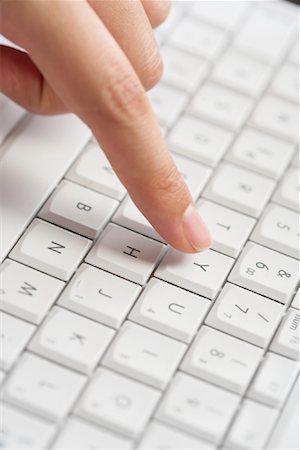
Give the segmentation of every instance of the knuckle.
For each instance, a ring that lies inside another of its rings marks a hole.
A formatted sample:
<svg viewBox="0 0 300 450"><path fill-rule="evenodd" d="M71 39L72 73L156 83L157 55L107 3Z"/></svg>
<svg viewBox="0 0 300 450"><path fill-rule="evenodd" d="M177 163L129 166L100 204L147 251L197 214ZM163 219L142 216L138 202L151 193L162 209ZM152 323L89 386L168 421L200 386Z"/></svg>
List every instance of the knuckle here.
<svg viewBox="0 0 300 450"><path fill-rule="evenodd" d="M164 198L170 196L175 197L179 200L186 195L186 187L181 176L176 167L173 163L170 168L163 167L157 174L155 181L155 186L158 192L158 194L163 196Z"/></svg>
<svg viewBox="0 0 300 450"><path fill-rule="evenodd" d="M113 119L120 119L123 121L127 118L131 119L137 116L143 115L148 112L148 104L146 100L145 92L138 78L128 70L117 64L111 72L111 76L108 77L108 81L103 88L103 96L107 111L111 115Z"/></svg>
<svg viewBox="0 0 300 450"><path fill-rule="evenodd" d="M156 27L162 24L166 19L169 13L170 7L170 1L168 0L157 0L155 1L149 2L151 6L151 10L149 15L150 17L149 18L153 27Z"/></svg>

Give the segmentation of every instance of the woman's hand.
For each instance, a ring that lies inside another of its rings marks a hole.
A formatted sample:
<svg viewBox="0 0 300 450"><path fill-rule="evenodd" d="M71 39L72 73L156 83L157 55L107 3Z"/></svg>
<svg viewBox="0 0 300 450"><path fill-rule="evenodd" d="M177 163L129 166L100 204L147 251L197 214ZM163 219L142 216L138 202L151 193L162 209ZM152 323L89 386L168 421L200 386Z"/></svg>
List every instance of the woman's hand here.
<svg viewBox="0 0 300 450"><path fill-rule="evenodd" d="M207 247L211 241L209 232L194 208L190 194L167 149L145 91L156 84L162 74L162 64L151 27L162 22L168 13L169 3L165 0L0 0L0 33L26 50L28 54L1 45L1 68L0 87L2 92L32 112L39 114L50 114L73 111L90 127L110 161L113 168L127 189L132 199L162 237L177 249L187 252L195 252Z"/></svg>

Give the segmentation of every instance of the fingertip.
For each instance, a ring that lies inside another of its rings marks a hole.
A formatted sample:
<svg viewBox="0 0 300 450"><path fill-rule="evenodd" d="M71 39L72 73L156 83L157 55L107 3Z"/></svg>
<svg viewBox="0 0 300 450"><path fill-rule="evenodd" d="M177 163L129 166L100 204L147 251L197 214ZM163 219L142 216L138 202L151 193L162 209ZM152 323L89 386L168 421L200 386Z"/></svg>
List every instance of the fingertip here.
<svg viewBox="0 0 300 450"><path fill-rule="evenodd" d="M189 243L191 248L191 252L199 252L207 249L211 246L212 242L212 238L207 226L197 210L191 203L186 209L183 215L182 220L182 228L185 239Z"/></svg>

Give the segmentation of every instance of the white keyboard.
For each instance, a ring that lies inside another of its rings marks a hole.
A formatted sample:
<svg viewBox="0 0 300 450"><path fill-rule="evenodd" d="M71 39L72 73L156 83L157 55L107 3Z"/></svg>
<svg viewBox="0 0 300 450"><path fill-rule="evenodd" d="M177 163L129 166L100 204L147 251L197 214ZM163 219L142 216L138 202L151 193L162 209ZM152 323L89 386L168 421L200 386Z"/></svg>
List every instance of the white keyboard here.
<svg viewBox="0 0 300 450"><path fill-rule="evenodd" d="M0 137L1 263L0 268L1 350L0 354L1 420L0 448L6 450L162 450L244 450L299 449L297 385L299 381L300 310L299 303L299 23L299 7L283 2L174 2L169 18L156 32L166 70L159 85L148 93L174 158L213 236L212 248L202 253L185 255L169 248L132 202L89 130L75 116L44 118L31 116L1 95L0 99Z"/></svg>

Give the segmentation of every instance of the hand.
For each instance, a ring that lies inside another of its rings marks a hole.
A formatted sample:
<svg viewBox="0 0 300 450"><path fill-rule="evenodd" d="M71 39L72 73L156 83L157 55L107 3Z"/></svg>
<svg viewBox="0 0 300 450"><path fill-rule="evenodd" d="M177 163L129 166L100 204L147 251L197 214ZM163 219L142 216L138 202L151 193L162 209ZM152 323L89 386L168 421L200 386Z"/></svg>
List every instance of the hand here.
<svg viewBox="0 0 300 450"><path fill-rule="evenodd" d="M177 249L186 252L194 252L210 246L211 239L207 228L194 208L190 194L167 149L145 91L155 85L162 73L162 65L151 27L160 23L168 13L168 2L164 0L73 0L0 0L0 33L26 50L28 54L1 45L1 70L0 87L2 92L32 112L40 114L49 114L73 111L89 126L105 152L118 176L126 187L132 199L162 237Z"/></svg>

